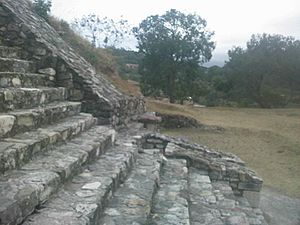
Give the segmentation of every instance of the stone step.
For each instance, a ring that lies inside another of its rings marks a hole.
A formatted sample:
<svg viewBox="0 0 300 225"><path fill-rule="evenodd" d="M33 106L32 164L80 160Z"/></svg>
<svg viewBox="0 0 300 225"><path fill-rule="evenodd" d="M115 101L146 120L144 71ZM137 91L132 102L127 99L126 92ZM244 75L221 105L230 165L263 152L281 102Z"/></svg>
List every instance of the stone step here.
<svg viewBox="0 0 300 225"><path fill-rule="evenodd" d="M159 184L160 174L162 159L159 150L148 150L141 154L138 154L136 166L128 178L120 188L116 191L104 212L103 216L98 224L103 225L112 224L116 225L133 224L146 224L151 212L152 200Z"/></svg>
<svg viewBox="0 0 300 225"><path fill-rule="evenodd" d="M0 134L0 138L7 137L11 137L16 134L36 129L44 125L50 124L58 121L66 117L76 115L80 113L81 109L81 103L77 102L54 102L46 105L42 107L38 107L31 109L25 109L17 110L6 113L0 113L0 128L1 126Z"/></svg>
<svg viewBox="0 0 300 225"><path fill-rule="evenodd" d="M39 206L48 200L50 196L58 190L64 182L71 179L75 175L81 171L84 165L94 160L106 150L110 146L111 146L114 139L114 131L108 127L95 127L65 144L56 147L51 151L39 156L33 161L27 164L19 170L11 171L0 178L0 220L2 225L10 225L19 224Z"/></svg>
<svg viewBox="0 0 300 225"><path fill-rule="evenodd" d="M27 73L9 72L0 72L0 87L24 87L28 88L35 87L48 86L52 87L55 86L55 77L53 76L42 74Z"/></svg>
<svg viewBox="0 0 300 225"><path fill-rule="evenodd" d="M266 225L262 212L258 209L252 208L245 198L241 196L239 197L235 196L230 186L229 182L219 181L212 182L207 174L207 172L191 168L189 171L189 185L190 207L190 211L191 225L196 225L200 224L207 225L213 224L218 225Z"/></svg>
<svg viewBox="0 0 300 225"><path fill-rule="evenodd" d="M63 120L56 124L40 128L34 131L24 133L17 135L12 138L6 138L0 141L0 174L2 174L9 170L19 168L36 157L37 155L47 151L57 142L65 141L75 136L88 129L92 126L96 124L96 120L91 114L87 114L81 113L81 114L63 119Z"/></svg>
<svg viewBox="0 0 300 225"><path fill-rule="evenodd" d="M17 58L17 59L21 58L22 53L20 48L16 47L10 47L4 46L0 46L0 57L3 58Z"/></svg>
<svg viewBox="0 0 300 225"><path fill-rule="evenodd" d="M163 167L162 172L160 186L155 196L154 201L151 218L148 224L155 225L173 225L177 224L184 225L189 225L190 223L189 219L188 198L188 193L187 189L188 185L188 173L187 164L186 160L180 159L168 159Z"/></svg>
<svg viewBox="0 0 300 225"><path fill-rule="evenodd" d="M33 62L24 60L9 58L0 58L0 71L3 72L10 72L27 73L31 73L36 71L35 66Z"/></svg>
<svg viewBox="0 0 300 225"><path fill-rule="evenodd" d="M224 222L229 225L267 225L267 224L264 218L263 213L259 208L252 208L247 199L242 196L235 196L228 182L221 181L217 181L212 183L212 188L217 200L216 204L220 212Z"/></svg>
<svg viewBox="0 0 300 225"><path fill-rule="evenodd" d="M203 224L204 225L212 225L210 224L219 225L225 225L222 219L221 213L216 204L217 200L212 187L211 181L206 171L201 171L190 167L189 172L189 185L188 190L189 188L190 206L190 224L193 225Z"/></svg>
<svg viewBox="0 0 300 225"><path fill-rule="evenodd" d="M132 168L137 156L137 146L132 144L130 139L121 139L119 143L108 150L105 154L101 155L97 161L89 166L80 174L74 177L72 181L68 182L49 202L43 205L23 223L24 225L57 224L98 224L99 219L107 203L121 183L125 181Z"/></svg>
<svg viewBox="0 0 300 225"><path fill-rule="evenodd" d="M26 109L44 105L56 101L63 101L67 99L67 92L65 88L61 87L57 88L52 87L44 87L40 88L0 88L0 112L5 112L10 111L16 109Z"/></svg>

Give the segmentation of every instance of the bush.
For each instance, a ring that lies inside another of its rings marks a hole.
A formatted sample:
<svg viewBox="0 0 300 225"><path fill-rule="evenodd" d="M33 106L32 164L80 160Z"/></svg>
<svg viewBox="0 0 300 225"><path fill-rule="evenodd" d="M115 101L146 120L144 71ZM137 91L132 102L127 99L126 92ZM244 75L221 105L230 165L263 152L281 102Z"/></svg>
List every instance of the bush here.
<svg viewBox="0 0 300 225"><path fill-rule="evenodd" d="M44 19L48 20L48 14L50 13L52 4L51 0L34 0L33 5L33 7L37 14L44 18Z"/></svg>
<svg viewBox="0 0 300 225"><path fill-rule="evenodd" d="M90 42L74 32L66 21L60 20L54 17L49 17L49 23L73 49L95 67L96 71L103 73L107 75L114 74L116 71L116 63L112 55L108 50L100 48L94 48Z"/></svg>

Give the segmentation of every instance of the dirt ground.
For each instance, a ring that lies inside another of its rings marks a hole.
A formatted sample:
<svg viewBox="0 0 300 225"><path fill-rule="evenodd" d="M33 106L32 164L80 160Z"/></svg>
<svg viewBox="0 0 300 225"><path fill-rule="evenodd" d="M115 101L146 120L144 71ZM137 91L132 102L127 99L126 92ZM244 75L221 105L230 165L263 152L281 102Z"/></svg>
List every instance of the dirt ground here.
<svg viewBox="0 0 300 225"><path fill-rule="evenodd" d="M164 130L163 132L170 135L183 137L214 149L231 152L237 155L244 160L249 167L253 169L263 178L265 186L271 188L279 193L284 194L293 198L300 198L300 109L259 109L237 108L223 108L219 107L207 108L201 108L190 105L179 105L153 100L147 100L148 110L167 113L181 114L195 118L205 126L199 129L180 129Z"/></svg>
<svg viewBox="0 0 300 225"><path fill-rule="evenodd" d="M260 207L264 212L265 218L270 225L300 225L300 199L292 198L269 188L265 186L261 192L261 196Z"/></svg>

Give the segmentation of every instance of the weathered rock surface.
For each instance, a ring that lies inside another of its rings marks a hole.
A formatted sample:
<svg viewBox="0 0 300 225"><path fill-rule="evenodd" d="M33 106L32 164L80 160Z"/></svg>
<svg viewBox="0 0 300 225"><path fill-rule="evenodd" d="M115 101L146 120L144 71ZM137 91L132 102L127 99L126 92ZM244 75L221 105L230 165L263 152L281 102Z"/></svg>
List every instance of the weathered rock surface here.
<svg viewBox="0 0 300 225"><path fill-rule="evenodd" d="M148 151L144 153L138 155L136 167L131 174L126 182L121 186L119 190L115 192L112 199L104 212L104 216L99 220L101 225L115 224L113 225L134 224L146 224L151 211L152 201L153 196L157 188L159 181L159 176L161 165L161 161L160 157L159 152L154 150L155 151Z"/></svg>
<svg viewBox="0 0 300 225"><path fill-rule="evenodd" d="M38 62L37 69L42 73L53 75L55 69L56 77L56 83L67 88L69 93L70 99L82 102L83 111L88 112L99 118L99 121L103 123L112 123L113 125L124 124L129 120L131 116L145 112L144 102L142 98L131 97L123 94L119 91L101 75L96 73L93 67L85 60L77 54L65 43L57 32L41 18L32 12L29 2L26 0L13 1L7 0L2 0L0 5L1 9L0 20L0 34L2 43L12 46L18 46L18 53L20 47L23 52L21 56L27 60ZM1 51L6 58L0 59L2 71L25 72L29 72L34 70L33 65L27 61L16 59L10 59L12 50L13 49L5 50L5 48ZM19 57L21 54L14 54Z"/></svg>
<svg viewBox="0 0 300 225"><path fill-rule="evenodd" d="M85 114L80 114L80 115L69 117L63 120L56 124L40 128L34 131L29 132L17 135L11 138L5 138L0 141L0 174L12 169L19 168L23 165L36 157L37 155L42 153L51 148L55 143L65 141L70 138L74 137L80 133L88 129L96 123L96 120L91 115Z"/></svg>
<svg viewBox="0 0 300 225"><path fill-rule="evenodd" d="M65 89L61 87L59 88L44 87L40 88L0 88L0 111L2 112L14 110L14 109L31 108L49 103L56 101L65 101L67 98L67 93Z"/></svg>
<svg viewBox="0 0 300 225"><path fill-rule="evenodd" d="M8 172L0 178L0 202L2 203L0 206L0 220L2 224L18 224L22 221L34 211L36 207L46 201L50 195L57 191L61 184L82 170L83 166L90 161L92 161L107 150L108 146L112 144L112 137L113 133L101 127L88 131L88 135L77 137L66 145L58 146L51 151L40 156L31 163L26 164L21 170Z"/></svg>
<svg viewBox="0 0 300 225"><path fill-rule="evenodd" d="M149 223L159 225L172 225L176 224L185 225L190 225L189 208L188 200L189 202L188 189L188 171L187 164L186 160L174 159L170 159L165 162L162 172L160 183L160 187L154 199L154 206L152 211L152 215Z"/></svg>
<svg viewBox="0 0 300 225"><path fill-rule="evenodd" d="M10 133L15 123L16 119L14 116L10 115L0 115L0 137L3 137L9 133Z"/></svg>
<svg viewBox="0 0 300 225"><path fill-rule="evenodd" d="M11 87L17 87L32 88L36 88L42 86L48 86L53 87L54 85L54 77L48 76L49 75L37 74L25 73L5 72L0 72L0 86L4 88Z"/></svg>

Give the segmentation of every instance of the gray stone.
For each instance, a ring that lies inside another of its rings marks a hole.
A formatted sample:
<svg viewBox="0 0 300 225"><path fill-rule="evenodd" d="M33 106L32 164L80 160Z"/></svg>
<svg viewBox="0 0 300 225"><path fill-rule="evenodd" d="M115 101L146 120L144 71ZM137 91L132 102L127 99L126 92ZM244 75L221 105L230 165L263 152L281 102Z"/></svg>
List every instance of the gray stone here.
<svg viewBox="0 0 300 225"><path fill-rule="evenodd" d="M248 201L253 208L258 208L260 204L260 192L252 191L245 191L244 190L243 195Z"/></svg>
<svg viewBox="0 0 300 225"><path fill-rule="evenodd" d="M16 87L21 86L21 80L18 78L13 78L12 81L13 86Z"/></svg>
<svg viewBox="0 0 300 225"><path fill-rule="evenodd" d="M136 146L126 146L121 144L120 146L116 146L110 149L94 163L88 167L85 171L74 178L72 182L65 186L62 190L58 192L57 196L48 201L43 210L37 214L33 214L26 220L25 225L37 224L30 221L43 221L43 219L49 217L49 212L58 212L66 210L70 213L70 218L88 218L88 224L95 223L94 218L99 218L102 208L107 201L112 198L112 193L119 187L120 183L124 182L127 176L125 171L130 171L133 165L137 152ZM107 213L113 217L118 216L123 212L114 207L113 207L111 208L107 208ZM101 134L107 134L106 129L97 129L99 130L90 133L95 133L95 135L92 139L96 138L97 135ZM65 217L60 214L51 214L51 216L58 220ZM125 139L119 140L126 143ZM142 193L145 190L141 190ZM136 170L139 171L138 167Z"/></svg>
<svg viewBox="0 0 300 225"><path fill-rule="evenodd" d="M97 150L103 144L109 145L105 142L111 141L111 137L110 132L102 133L104 129L100 127L98 132L96 128L90 132L89 138L78 136L71 142L54 148L46 155L42 155L38 157L33 161L28 163L22 167L22 171L18 171L9 173L3 178L0 181L0 202L4 198L7 203L5 208L0 213L0 221L8 221L4 224L13 224L17 221L21 221L32 213L35 208L42 203L48 200L50 195L57 191L58 187L67 180L71 178L77 173L81 171L81 167L89 161L91 161L96 158ZM92 192L100 188L102 182L89 182L83 185L82 192ZM91 212L96 207L92 203L84 206L84 202L79 202L83 205L76 207L77 211ZM17 212L19 208L23 211L21 214L10 216L11 212ZM97 135L97 139L92 135L96 133ZM100 131L102 136L100 136Z"/></svg>
<svg viewBox="0 0 300 225"><path fill-rule="evenodd" d="M250 225L248 221L244 215L239 215L241 216L232 216L227 219L227 224L230 225Z"/></svg>
<svg viewBox="0 0 300 225"><path fill-rule="evenodd" d="M56 75L56 71L52 68L47 68L43 69L39 69L38 72L42 74L50 75L51 76L55 76Z"/></svg>
<svg viewBox="0 0 300 225"><path fill-rule="evenodd" d="M101 185L101 183L99 182L95 182L93 183L89 183L83 186L82 189L85 190L94 190L98 189Z"/></svg>
<svg viewBox="0 0 300 225"><path fill-rule="evenodd" d="M186 165L187 166L186 160L170 159L165 163L162 171L161 184L159 189L154 199L154 206L153 211L154 215L152 216L150 224L154 224L171 225L175 224L190 225L189 216L187 192L187 185L188 180L187 171Z"/></svg>
<svg viewBox="0 0 300 225"><path fill-rule="evenodd" d="M11 115L0 115L0 137L3 137L9 133L12 129L16 121L16 117Z"/></svg>

